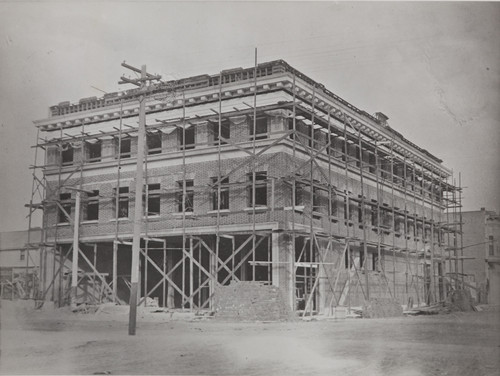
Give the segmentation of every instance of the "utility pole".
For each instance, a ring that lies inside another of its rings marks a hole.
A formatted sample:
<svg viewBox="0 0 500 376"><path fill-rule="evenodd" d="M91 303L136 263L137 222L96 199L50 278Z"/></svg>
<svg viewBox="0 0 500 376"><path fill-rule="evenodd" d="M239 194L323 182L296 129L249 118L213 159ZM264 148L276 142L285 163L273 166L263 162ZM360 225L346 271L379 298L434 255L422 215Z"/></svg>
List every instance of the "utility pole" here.
<svg viewBox="0 0 500 376"><path fill-rule="evenodd" d="M131 283L131 291L129 304L130 308L129 313L129 327L128 331L129 335L135 335L136 329L137 305L137 301L139 273L140 245L143 217L143 205L142 201L143 183L143 165L146 127L145 120L145 102L147 97L148 83L154 80L160 80L161 76L148 74L144 65L139 69L122 62L122 66L136 73L140 73L140 78L132 79L122 76L118 84L132 84L140 87L139 106L138 150L137 153L135 195L134 218L132 250Z"/></svg>

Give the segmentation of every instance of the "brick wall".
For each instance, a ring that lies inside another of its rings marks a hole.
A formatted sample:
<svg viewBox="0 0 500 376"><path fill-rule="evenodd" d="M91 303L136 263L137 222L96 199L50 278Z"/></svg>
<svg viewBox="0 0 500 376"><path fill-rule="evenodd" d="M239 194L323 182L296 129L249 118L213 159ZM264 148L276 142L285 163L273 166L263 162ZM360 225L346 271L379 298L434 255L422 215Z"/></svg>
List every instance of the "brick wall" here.
<svg viewBox="0 0 500 376"><path fill-rule="evenodd" d="M289 306L277 287L263 284L258 282L242 282L233 282L228 286L222 286L217 288L214 296L215 300L215 315L216 319L226 320L247 321L284 321L293 320L293 315Z"/></svg>

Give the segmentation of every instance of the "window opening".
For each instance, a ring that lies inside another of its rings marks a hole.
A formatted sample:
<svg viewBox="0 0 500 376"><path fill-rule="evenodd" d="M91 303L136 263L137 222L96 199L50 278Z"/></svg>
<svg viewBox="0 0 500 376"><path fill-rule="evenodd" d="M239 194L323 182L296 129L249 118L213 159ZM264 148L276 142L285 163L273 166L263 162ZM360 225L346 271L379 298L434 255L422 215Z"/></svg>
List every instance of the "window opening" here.
<svg viewBox="0 0 500 376"><path fill-rule="evenodd" d="M256 172L255 175L256 179L255 184L255 206L267 206L267 172ZM248 201L248 207L253 207L252 199L253 201L253 177L251 173L247 175L248 186L247 191Z"/></svg>
<svg viewBox="0 0 500 376"><path fill-rule="evenodd" d="M70 165L73 163L74 159L74 151L73 147L70 143L66 143L61 146L61 159L62 165Z"/></svg>
<svg viewBox="0 0 500 376"><path fill-rule="evenodd" d="M193 212L194 206L194 180L185 180L186 189L185 204L185 212ZM178 212L183 212L183 181L177 181L178 187L177 200L178 204Z"/></svg>
<svg viewBox="0 0 500 376"><path fill-rule="evenodd" d="M372 205L371 208L371 225L374 227L378 227L378 209L377 205Z"/></svg>
<svg viewBox="0 0 500 376"><path fill-rule="evenodd" d="M377 253L372 253L372 270L375 271L379 271L379 267L378 262L379 264L379 258Z"/></svg>
<svg viewBox="0 0 500 376"><path fill-rule="evenodd" d="M131 138L129 137L122 137L121 142L120 142L119 138L115 139L115 150L117 151L115 154L115 158L118 158L118 153L121 159L122 158L130 158L131 156Z"/></svg>
<svg viewBox="0 0 500 376"><path fill-rule="evenodd" d="M229 210L229 178L225 177L221 178L220 185L221 185L220 192L220 205L218 205L218 196L219 198L218 190L218 186L217 184L218 178L213 176L212 181L213 186L212 189L212 210Z"/></svg>
<svg viewBox="0 0 500 376"><path fill-rule="evenodd" d="M330 212L330 216L335 217L339 216L338 215L338 209L337 196L334 194L333 193L331 199Z"/></svg>
<svg viewBox="0 0 500 376"><path fill-rule="evenodd" d="M299 182L296 182L295 185L295 206L303 206L304 204L303 196L304 190L304 184Z"/></svg>
<svg viewBox="0 0 500 376"><path fill-rule="evenodd" d="M67 211L65 212L69 215L71 215L71 193L61 193L59 196L60 204L64 210L63 212L63 210L58 206L58 223L69 223L69 220L64 211Z"/></svg>
<svg viewBox="0 0 500 376"><path fill-rule="evenodd" d="M194 149L195 147L195 127L193 126L188 126L183 130L182 128L178 128L179 136L179 143L181 150L185 150ZM185 140L184 138L185 135Z"/></svg>
<svg viewBox="0 0 500 376"><path fill-rule="evenodd" d="M267 135L268 131L267 117L257 117L257 118L255 126L255 139L257 140L261 139L265 139L269 136ZM250 132L250 136L254 136L253 132L254 128L253 117L252 118L251 116L250 121L251 119L249 128ZM292 130L293 128L293 123L292 125Z"/></svg>
<svg viewBox="0 0 500 376"><path fill-rule="evenodd" d="M98 162L102 160L101 159L102 143L99 141L95 142L86 142L87 156L87 161L90 163Z"/></svg>
<svg viewBox="0 0 500 376"><path fill-rule="evenodd" d="M345 261L345 268L348 269L349 267L353 268L353 262L354 264L353 255L353 250L349 250L349 253L346 249L344 261Z"/></svg>
<svg viewBox="0 0 500 376"><path fill-rule="evenodd" d="M363 205L362 201L359 201L357 204L358 223L363 224L364 216L363 209Z"/></svg>
<svg viewBox="0 0 500 376"><path fill-rule="evenodd" d="M92 190L92 192L87 193L87 201L85 206L84 207L84 220L88 220L89 221L94 220L98 220L99 212L99 191L97 190Z"/></svg>
<svg viewBox="0 0 500 376"><path fill-rule="evenodd" d="M288 130L292 132L289 136L290 139L295 139L295 134L293 132L293 122L293 118L288 118ZM297 124L296 125L297 127Z"/></svg>
<svg viewBox="0 0 500 376"><path fill-rule="evenodd" d="M147 215L150 216L156 216L160 215L160 190L161 188L159 183L154 183L156 184L148 184L147 188L148 192L147 211L148 209Z"/></svg>
<svg viewBox="0 0 500 376"><path fill-rule="evenodd" d="M217 144L220 142L221 145L228 143L225 141L220 139L220 138L229 139L230 137L230 124L228 119L222 119L221 124L221 132L219 136L219 123L213 123L214 143Z"/></svg>
<svg viewBox="0 0 500 376"><path fill-rule="evenodd" d="M161 132L157 132L153 133L152 132L148 132L146 136L148 155L159 154L162 152L162 147Z"/></svg>
<svg viewBox="0 0 500 376"><path fill-rule="evenodd" d="M119 187L118 194L119 194L118 207L118 218L128 218L129 212L129 187ZM117 190L115 187L114 191L115 193L115 198L116 196ZM113 207L114 211L113 211L115 214L116 208L117 207ZM114 200L114 205L116 205L116 203Z"/></svg>
<svg viewBox="0 0 500 376"><path fill-rule="evenodd" d="M313 200L312 204L313 208L313 212L320 212L321 208L320 195L321 193L319 188L314 186L313 187Z"/></svg>

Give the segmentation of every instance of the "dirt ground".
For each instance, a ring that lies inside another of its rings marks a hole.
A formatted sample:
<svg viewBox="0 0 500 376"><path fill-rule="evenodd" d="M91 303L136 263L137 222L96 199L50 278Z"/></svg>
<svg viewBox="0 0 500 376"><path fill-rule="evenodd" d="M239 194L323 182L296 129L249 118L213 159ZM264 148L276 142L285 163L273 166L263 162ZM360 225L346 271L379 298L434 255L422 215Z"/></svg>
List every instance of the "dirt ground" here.
<svg viewBox="0 0 500 376"><path fill-rule="evenodd" d="M0 308L0 374L93 374L97 373L124 374L203 375L376 375L500 375L500 313L497 309L480 312L454 313L446 315L421 316L384 319L362 319L324 320L289 323L231 323L196 318L191 314L152 313L150 309L140 309L138 318L137 335L128 336L128 307L112 307L95 314L74 314L65 309L55 309L48 307L35 311L33 302L26 301L18 302L2 301Z"/></svg>

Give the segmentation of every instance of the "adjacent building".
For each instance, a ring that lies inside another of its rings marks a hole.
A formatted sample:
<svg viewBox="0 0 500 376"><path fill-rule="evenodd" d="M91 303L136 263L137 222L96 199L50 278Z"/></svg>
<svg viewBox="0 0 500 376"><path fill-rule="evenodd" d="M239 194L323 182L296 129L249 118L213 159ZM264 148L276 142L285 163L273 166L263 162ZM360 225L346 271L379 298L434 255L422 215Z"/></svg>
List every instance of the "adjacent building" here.
<svg viewBox="0 0 500 376"><path fill-rule="evenodd" d="M128 302L130 279L133 218L142 218L141 263L141 303L153 298L166 307L194 310L211 309L216 286L238 281L257 281L278 286L293 309L327 313L332 307L358 305L373 297L391 297L402 302L427 303L444 299L449 286L444 280L446 274L459 272L447 260L458 255L448 241L459 234L450 208L460 207L459 192L451 183L451 171L435 156L408 140L388 124L388 117L381 112L371 115L349 103L280 59L246 69L239 68L150 86L146 107L145 185L142 193L145 212L137 216L134 212L134 196L139 105L137 89L51 106L48 118L36 121L42 140L38 144L47 154L42 176L47 185L43 201L32 206L43 210L44 251L70 258L75 236L79 243L79 266L102 281L104 298ZM77 208L76 191L83 197Z"/></svg>
<svg viewBox="0 0 500 376"><path fill-rule="evenodd" d="M41 229L37 228L31 230L28 238L28 231L13 231L0 233L0 299L35 298L39 284L38 276L40 260L38 247L34 248L29 243L38 244L41 239Z"/></svg>
<svg viewBox="0 0 500 376"><path fill-rule="evenodd" d="M478 211L470 211L462 213L463 219L463 243L464 265L463 270L466 275L478 302L500 305L500 215L493 211L489 211L482 208Z"/></svg>

